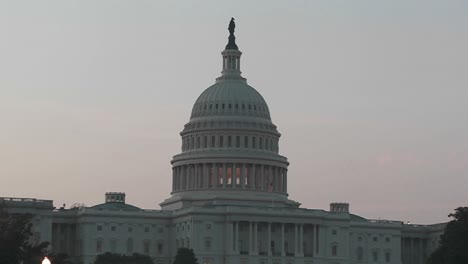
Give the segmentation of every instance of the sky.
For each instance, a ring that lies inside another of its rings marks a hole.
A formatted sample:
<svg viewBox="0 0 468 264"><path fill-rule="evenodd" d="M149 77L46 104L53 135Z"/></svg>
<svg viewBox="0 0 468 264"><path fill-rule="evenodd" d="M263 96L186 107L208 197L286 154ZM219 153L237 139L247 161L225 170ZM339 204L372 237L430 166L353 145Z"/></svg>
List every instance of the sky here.
<svg viewBox="0 0 468 264"><path fill-rule="evenodd" d="M126 193L128 203L147 209L159 209L159 203L171 196L171 157L181 151L180 132L189 119L192 106L197 98L220 74L222 63L220 54L227 42L229 19L235 16L237 44L243 53L241 69L249 84L257 89L268 103L273 120L281 134L280 153L290 159L288 186L289 198L302 203L301 208L328 209L330 202L349 202L351 212L372 219L390 219L426 224L448 221L447 215L460 206L468 206L468 7L468 1L403 0L387 1L363 0L244 1L54 0L0 0L0 197L29 197L54 200L54 205L70 207L76 202L90 206L104 202L104 192L121 191Z"/></svg>

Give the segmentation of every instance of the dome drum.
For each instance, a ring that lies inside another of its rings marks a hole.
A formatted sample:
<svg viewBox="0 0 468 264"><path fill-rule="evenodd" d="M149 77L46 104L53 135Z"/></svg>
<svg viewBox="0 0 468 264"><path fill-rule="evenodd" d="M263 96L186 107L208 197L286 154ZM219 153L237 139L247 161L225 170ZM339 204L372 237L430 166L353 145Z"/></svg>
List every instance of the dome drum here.
<svg viewBox="0 0 468 264"><path fill-rule="evenodd" d="M184 191L220 189L225 190L246 190L287 194L287 170L286 166L267 165L259 163L214 162L209 163L198 163L175 166L173 168L173 193Z"/></svg>

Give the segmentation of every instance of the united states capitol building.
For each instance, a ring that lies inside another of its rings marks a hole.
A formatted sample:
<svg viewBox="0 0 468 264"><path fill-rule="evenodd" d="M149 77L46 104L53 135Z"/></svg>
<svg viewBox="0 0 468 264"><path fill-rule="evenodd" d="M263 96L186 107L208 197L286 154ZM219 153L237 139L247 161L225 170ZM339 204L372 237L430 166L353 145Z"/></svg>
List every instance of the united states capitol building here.
<svg viewBox="0 0 468 264"><path fill-rule="evenodd" d="M142 253L151 256L156 264L171 264L179 247L193 248L200 264L332 264L365 263L422 264L438 244L445 224L427 225L406 224L400 221L372 220L351 213L347 203L331 203L329 210L301 208L299 202L288 199L288 159L280 154L279 142L281 134L271 119L268 106L262 95L249 85L241 75L240 59L242 54L235 41L233 20L231 21L228 44L222 52L222 72L213 85L204 90L194 103L190 118L180 134L182 138L181 152L172 158L172 195L160 204L160 210L142 209L125 202L125 194L120 192L106 193L104 203L89 207L83 206L55 209L51 200L19 198L0 198L0 203L4 203L11 212L33 212L33 242L51 241L50 252L68 254L74 263L92 264L97 255L109 252L124 254ZM296 174L293 179L300 180Z"/></svg>

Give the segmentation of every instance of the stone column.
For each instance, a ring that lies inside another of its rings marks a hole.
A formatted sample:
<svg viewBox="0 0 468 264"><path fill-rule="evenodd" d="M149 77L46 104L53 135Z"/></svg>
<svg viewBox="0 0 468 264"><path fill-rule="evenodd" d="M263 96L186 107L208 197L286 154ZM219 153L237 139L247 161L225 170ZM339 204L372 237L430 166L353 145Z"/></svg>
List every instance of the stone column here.
<svg viewBox="0 0 468 264"><path fill-rule="evenodd" d="M314 229L315 241L314 240L316 255L320 254L319 253L319 227L318 225L314 225L315 231Z"/></svg>
<svg viewBox="0 0 468 264"><path fill-rule="evenodd" d="M285 257L285 246L284 248L285 243L284 228L284 223L281 223L281 246L280 244L281 248L281 256Z"/></svg>
<svg viewBox="0 0 468 264"><path fill-rule="evenodd" d="M252 176L251 187L252 189L256 189L256 174L255 176L256 170L256 164L252 164L252 174L251 178Z"/></svg>
<svg viewBox="0 0 468 264"><path fill-rule="evenodd" d="M269 168L269 172L268 187L268 191L269 191L273 192L275 187L275 184L274 179L272 166L270 164Z"/></svg>
<svg viewBox="0 0 468 264"><path fill-rule="evenodd" d="M209 164L205 163L203 165L203 186L205 189L208 188L208 165Z"/></svg>
<svg viewBox="0 0 468 264"><path fill-rule="evenodd" d="M271 256L272 255L271 246L271 224L272 223L268 222L267 235L267 248L268 256Z"/></svg>
<svg viewBox="0 0 468 264"><path fill-rule="evenodd" d="M253 244L254 248L253 253L254 251L254 255L258 255L258 222L254 222L254 242Z"/></svg>
<svg viewBox="0 0 468 264"><path fill-rule="evenodd" d="M284 192L287 193L287 180L288 182L287 175L287 169L284 169L284 179L285 177L284 186Z"/></svg>
<svg viewBox="0 0 468 264"><path fill-rule="evenodd" d="M226 248L228 253L232 253L233 252L233 248L234 244L233 243L234 239L233 234L233 222L228 222L227 225L227 239L226 237L227 244Z"/></svg>
<svg viewBox="0 0 468 264"><path fill-rule="evenodd" d="M241 189L245 189L245 163L243 163L241 167L241 177L240 181L241 185Z"/></svg>
<svg viewBox="0 0 468 264"><path fill-rule="evenodd" d="M252 255L253 253L253 232L252 223L253 222L249 221L249 240L248 247L249 255Z"/></svg>
<svg viewBox="0 0 468 264"><path fill-rule="evenodd" d="M265 188L265 172L264 174L265 168L263 164L260 166L261 174L261 190L264 190Z"/></svg>
<svg viewBox="0 0 468 264"><path fill-rule="evenodd" d="M299 251L298 246L298 224L294 224L294 229L295 233L294 238L294 255L297 256Z"/></svg>
<svg viewBox="0 0 468 264"><path fill-rule="evenodd" d="M299 227L299 255L302 256L304 255L303 242L303 224L300 224Z"/></svg>
<svg viewBox="0 0 468 264"><path fill-rule="evenodd" d="M226 188L227 176L227 168L226 163L223 163L223 188Z"/></svg>
<svg viewBox="0 0 468 264"><path fill-rule="evenodd" d="M236 186L236 165L234 162L232 165L232 177L231 175L232 179L231 182L232 186L230 187L235 188Z"/></svg>
<svg viewBox="0 0 468 264"><path fill-rule="evenodd" d="M234 222L234 250L237 255L239 253L238 238L239 224L240 222L236 221L238 222Z"/></svg>
<svg viewBox="0 0 468 264"><path fill-rule="evenodd" d="M218 186L218 165L219 164L215 163L213 165L213 173L214 183L214 187L217 188Z"/></svg>

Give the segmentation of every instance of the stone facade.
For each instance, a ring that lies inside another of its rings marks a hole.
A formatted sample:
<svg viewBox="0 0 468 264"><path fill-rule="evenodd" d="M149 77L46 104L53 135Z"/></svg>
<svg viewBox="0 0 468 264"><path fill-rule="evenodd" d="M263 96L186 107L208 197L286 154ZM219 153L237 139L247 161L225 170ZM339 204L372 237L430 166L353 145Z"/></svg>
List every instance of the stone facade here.
<svg viewBox="0 0 468 264"><path fill-rule="evenodd" d="M444 225L423 226L406 224L400 221L371 220L352 214L347 203L331 203L329 211L300 208L300 203L288 199L288 162L286 157L280 155L279 141L281 135L271 120L268 105L260 94L241 76L240 65L241 54L232 35L226 50L222 52L222 73L215 83L203 92L194 104L190 119L181 133L182 140L181 153L173 157L172 189L171 196L161 203L161 210L145 210L125 203L125 193L106 193L105 202L92 207L76 206L69 209L52 207L52 201L32 199L0 198L12 212L28 212L34 214L33 224L34 242L51 241L50 250L57 253L67 253L76 263L91 264L97 255L107 252L126 254L138 253L150 255L158 264L171 264L178 247L192 248L201 264L326 264L369 263L422 264L427 257L438 245Z"/></svg>

